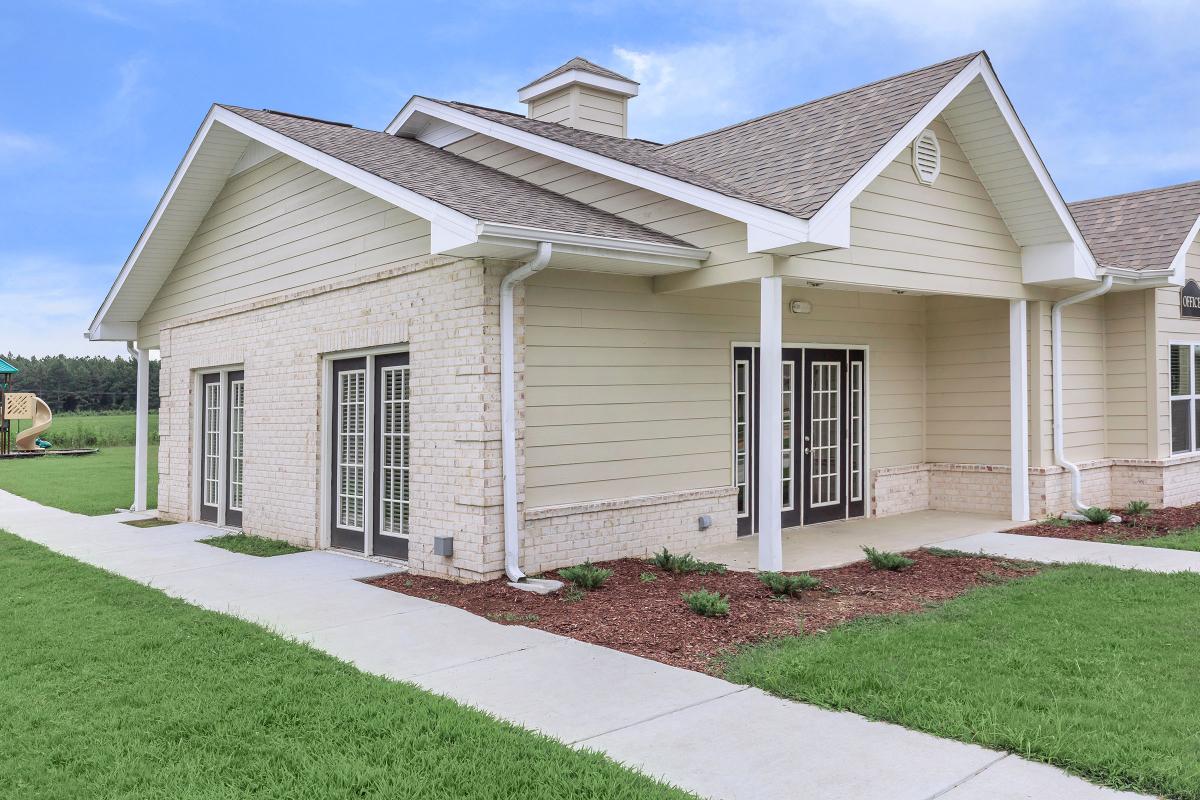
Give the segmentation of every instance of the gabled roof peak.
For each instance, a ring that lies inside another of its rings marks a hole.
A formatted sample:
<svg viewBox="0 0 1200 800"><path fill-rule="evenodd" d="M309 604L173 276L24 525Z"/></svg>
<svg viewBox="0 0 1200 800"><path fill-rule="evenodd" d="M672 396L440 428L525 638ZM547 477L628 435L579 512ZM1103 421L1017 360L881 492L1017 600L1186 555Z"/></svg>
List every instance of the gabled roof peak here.
<svg viewBox="0 0 1200 800"><path fill-rule="evenodd" d="M639 83L626 76L607 68L596 64L580 56L575 56L562 65L521 87L518 91L520 91L563 74L572 70L586 72L615 80L636 84Z"/></svg>

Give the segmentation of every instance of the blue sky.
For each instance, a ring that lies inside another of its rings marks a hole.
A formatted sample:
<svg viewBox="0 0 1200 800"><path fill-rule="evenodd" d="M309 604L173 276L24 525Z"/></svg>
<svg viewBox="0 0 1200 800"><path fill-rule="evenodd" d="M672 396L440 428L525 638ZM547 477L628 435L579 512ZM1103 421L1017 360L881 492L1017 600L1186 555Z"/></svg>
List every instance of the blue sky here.
<svg viewBox="0 0 1200 800"><path fill-rule="evenodd" d="M578 53L643 81L642 94L630 104L633 135L669 141L978 49L985 49L1067 200L1200 179L1200 3L1169 0L1104 4L1053 0L924 0L824 0L804 3L606 2L422 2L151 0L8 0L0 15L0 352L114 354L124 347L88 344L81 334L144 225L209 105L214 101L287 110L381 128L414 92L517 109L514 89Z"/></svg>

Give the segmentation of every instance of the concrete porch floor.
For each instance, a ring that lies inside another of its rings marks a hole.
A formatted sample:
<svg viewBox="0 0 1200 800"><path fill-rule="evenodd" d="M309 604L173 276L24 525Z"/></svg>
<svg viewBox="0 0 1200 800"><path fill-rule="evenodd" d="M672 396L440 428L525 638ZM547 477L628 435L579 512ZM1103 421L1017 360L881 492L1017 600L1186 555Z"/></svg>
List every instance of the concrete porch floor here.
<svg viewBox="0 0 1200 800"><path fill-rule="evenodd" d="M880 518L861 518L804 527L794 527L783 530L783 570L787 572L812 570L843 565L863 558L862 545L897 552L973 535L1006 530L1017 525L1011 519L990 515L940 511L921 511ZM758 538L756 534L730 542L698 549L693 553L697 558L726 564L730 569L751 571L757 568Z"/></svg>

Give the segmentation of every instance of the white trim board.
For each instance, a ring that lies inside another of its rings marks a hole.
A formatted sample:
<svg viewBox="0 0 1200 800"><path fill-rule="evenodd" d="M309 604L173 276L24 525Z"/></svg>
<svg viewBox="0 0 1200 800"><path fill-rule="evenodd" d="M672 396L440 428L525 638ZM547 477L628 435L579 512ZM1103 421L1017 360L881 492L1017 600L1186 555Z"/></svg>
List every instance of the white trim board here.
<svg viewBox="0 0 1200 800"><path fill-rule="evenodd" d="M479 133L633 185L647 189L746 224L748 248L752 253L811 242L809 221L773 209L735 198L611 158L555 141L462 111L423 97L412 97L385 131L394 135L403 130L425 141L424 132L429 126L428 118L439 119L475 133ZM823 244L840 247L847 246L840 239Z"/></svg>
<svg viewBox="0 0 1200 800"><path fill-rule="evenodd" d="M485 237L504 237L509 248L515 245L533 249L543 239L576 246L590 253L606 253L620 261L635 261L667 267L663 272L698 268L708 254L706 250L496 224L474 218L272 130L215 104L206 116L154 212L93 319L85 336L92 340L125 340L137 338L135 320L107 320L109 313L145 253L195 161L211 135L233 133L295 159L430 222L432 254L453 253L471 248L490 255ZM173 247L158 246L156 253L160 262L144 286L139 287L139 300L125 316L144 313L229 175L249 148L244 146L239 151L229 150L212 165L220 179L216 182L210 172L208 185L179 212L185 218L171 228L186 228L185 236L176 231Z"/></svg>

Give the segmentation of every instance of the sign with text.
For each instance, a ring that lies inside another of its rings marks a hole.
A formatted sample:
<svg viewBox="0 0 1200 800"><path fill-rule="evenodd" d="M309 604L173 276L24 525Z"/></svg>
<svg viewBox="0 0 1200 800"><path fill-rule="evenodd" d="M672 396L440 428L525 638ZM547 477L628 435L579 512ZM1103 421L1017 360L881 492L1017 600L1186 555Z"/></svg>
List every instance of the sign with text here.
<svg viewBox="0 0 1200 800"><path fill-rule="evenodd" d="M1200 287L1195 280L1188 279L1180 292L1180 312L1182 317L1200 318Z"/></svg>

